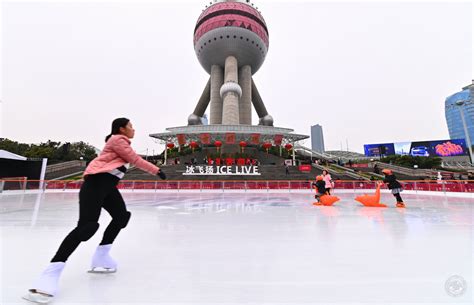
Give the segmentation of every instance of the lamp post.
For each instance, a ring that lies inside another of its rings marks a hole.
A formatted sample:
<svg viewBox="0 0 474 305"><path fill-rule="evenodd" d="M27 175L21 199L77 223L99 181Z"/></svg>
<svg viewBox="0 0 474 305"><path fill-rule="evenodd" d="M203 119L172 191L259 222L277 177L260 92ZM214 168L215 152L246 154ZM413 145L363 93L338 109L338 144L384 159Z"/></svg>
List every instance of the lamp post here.
<svg viewBox="0 0 474 305"><path fill-rule="evenodd" d="M472 164L474 162L473 157L472 146L470 137L468 131L467 126L465 120L464 114L462 110L462 106L466 103L465 102L464 100L459 100L454 103L458 106L459 106L459 109L462 121L465 135L467 144L468 146L470 156L470 160Z"/></svg>

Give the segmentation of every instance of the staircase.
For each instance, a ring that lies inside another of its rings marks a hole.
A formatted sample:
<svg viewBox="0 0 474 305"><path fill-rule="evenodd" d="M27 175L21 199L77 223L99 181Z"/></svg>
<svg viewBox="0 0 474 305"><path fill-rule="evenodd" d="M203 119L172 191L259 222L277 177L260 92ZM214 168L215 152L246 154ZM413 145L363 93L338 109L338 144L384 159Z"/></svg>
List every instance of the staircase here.
<svg viewBox="0 0 474 305"><path fill-rule="evenodd" d="M74 160L76 161L70 161L49 165L47 167L45 177L46 180L53 180L64 179L73 176L81 174L85 170L86 166L86 161Z"/></svg>

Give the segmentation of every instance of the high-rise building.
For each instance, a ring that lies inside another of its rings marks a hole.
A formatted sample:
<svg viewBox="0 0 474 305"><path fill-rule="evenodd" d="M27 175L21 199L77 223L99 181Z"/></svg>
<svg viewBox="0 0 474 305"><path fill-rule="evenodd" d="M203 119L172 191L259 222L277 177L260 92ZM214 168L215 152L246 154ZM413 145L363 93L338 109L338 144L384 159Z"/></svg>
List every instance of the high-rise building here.
<svg viewBox="0 0 474 305"><path fill-rule="evenodd" d="M462 91L456 93L446 98L445 105L445 115L450 137L452 139L464 139L468 140L465 130L466 127L471 143L473 146L474 136L474 80L472 84L464 87ZM463 117L466 126L464 128ZM463 116L460 115L462 111Z"/></svg>
<svg viewBox="0 0 474 305"><path fill-rule="evenodd" d="M203 114L202 118L201 116L201 121L202 125L209 125L209 123L208 119L207 114Z"/></svg>
<svg viewBox="0 0 474 305"><path fill-rule="evenodd" d="M324 144L324 140L322 126L318 124L311 126L311 138L312 150L315 151L319 152L323 152L325 151Z"/></svg>

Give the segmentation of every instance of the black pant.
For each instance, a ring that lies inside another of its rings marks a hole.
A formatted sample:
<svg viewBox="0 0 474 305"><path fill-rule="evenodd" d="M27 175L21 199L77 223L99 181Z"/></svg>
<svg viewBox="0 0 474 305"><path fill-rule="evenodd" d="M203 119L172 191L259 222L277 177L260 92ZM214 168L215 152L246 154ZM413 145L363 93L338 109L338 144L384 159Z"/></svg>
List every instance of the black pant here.
<svg viewBox="0 0 474 305"><path fill-rule="evenodd" d="M325 191L327 195L330 195L331 188L325 188Z"/></svg>
<svg viewBox="0 0 474 305"><path fill-rule="evenodd" d="M101 245L112 244L122 228L126 226L130 217L130 213L126 209L125 203L120 193L116 187L119 181L119 178L107 173L104 173L87 176L79 192L79 219L77 225L66 237L61 244L56 254L50 262L65 262L82 241L86 241L94 235L99 226L98 222L102 207L112 216L112 220L106 229L104 233Z"/></svg>
<svg viewBox="0 0 474 305"><path fill-rule="evenodd" d="M403 202L402 197L401 199L400 193L397 193L392 195L396 196L395 197L398 203L399 202Z"/></svg>

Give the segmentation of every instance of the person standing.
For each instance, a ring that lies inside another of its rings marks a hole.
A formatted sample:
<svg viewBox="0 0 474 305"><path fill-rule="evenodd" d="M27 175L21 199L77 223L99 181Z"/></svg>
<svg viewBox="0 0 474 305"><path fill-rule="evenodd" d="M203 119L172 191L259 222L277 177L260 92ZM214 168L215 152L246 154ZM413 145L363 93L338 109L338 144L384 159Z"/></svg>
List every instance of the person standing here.
<svg viewBox="0 0 474 305"><path fill-rule="evenodd" d="M111 133L106 137L106 144L100 155L90 162L83 175L84 181L79 192L79 219L75 228L66 236L50 263L41 274L33 286L23 298L29 301L45 304L52 300L57 293L59 278L69 257L81 243L88 240L95 234L99 227L98 221L103 207L113 218L103 233L103 238L92 257L91 264L91 272L102 273L116 272L117 262L109 255L113 242L121 230L126 227L131 216L117 187L118 182L123 178L129 165L132 164L141 169L154 175L158 175L162 180L167 178L161 169L137 155L130 145L135 132L129 118L117 118L112 123Z"/></svg>
<svg viewBox="0 0 474 305"><path fill-rule="evenodd" d="M322 175L323 179L325 183L326 194L331 195L331 190L334 186L331 176L328 171L329 170L323 170Z"/></svg>

